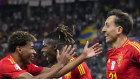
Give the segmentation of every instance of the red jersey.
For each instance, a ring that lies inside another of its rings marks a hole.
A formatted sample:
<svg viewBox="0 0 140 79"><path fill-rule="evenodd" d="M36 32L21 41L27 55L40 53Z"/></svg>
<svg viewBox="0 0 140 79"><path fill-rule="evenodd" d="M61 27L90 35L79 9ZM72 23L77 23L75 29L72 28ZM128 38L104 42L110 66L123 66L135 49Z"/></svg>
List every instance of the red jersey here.
<svg viewBox="0 0 140 79"><path fill-rule="evenodd" d="M37 66L33 64L25 65L21 68L20 68L14 59L11 54L1 60L0 63L0 79L16 79L16 77L20 74L25 72L29 72L31 74L35 76L36 75L37 75L42 71L43 67L37 67Z"/></svg>
<svg viewBox="0 0 140 79"><path fill-rule="evenodd" d="M140 79L140 45L139 43L130 41L131 40L126 40L126 41L120 48L116 49L112 49L108 51L107 56L107 70L106 68L107 79L127 79L125 78L130 79Z"/></svg>
<svg viewBox="0 0 140 79"><path fill-rule="evenodd" d="M60 78L57 79L92 79L89 69L85 62L84 62L78 66L74 69L66 74ZM70 61L70 62L76 59L77 58L72 57ZM54 79L55 79L55 78L54 77Z"/></svg>

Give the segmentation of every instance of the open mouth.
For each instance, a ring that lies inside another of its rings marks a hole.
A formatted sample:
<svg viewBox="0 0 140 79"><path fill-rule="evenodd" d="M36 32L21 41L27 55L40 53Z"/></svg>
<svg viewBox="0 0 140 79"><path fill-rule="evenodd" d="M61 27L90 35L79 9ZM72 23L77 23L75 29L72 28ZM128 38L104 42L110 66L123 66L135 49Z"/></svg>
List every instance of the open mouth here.
<svg viewBox="0 0 140 79"><path fill-rule="evenodd" d="M32 56L29 58L33 61L35 57L33 56Z"/></svg>
<svg viewBox="0 0 140 79"><path fill-rule="evenodd" d="M48 57L46 53L43 53L43 55L46 59L48 62Z"/></svg>
<svg viewBox="0 0 140 79"><path fill-rule="evenodd" d="M46 57L47 62L48 61L48 57Z"/></svg>
<svg viewBox="0 0 140 79"><path fill-rule="evenodd" d="M45 52L44 54L43 52L43 56L46 56Z"/></svg>

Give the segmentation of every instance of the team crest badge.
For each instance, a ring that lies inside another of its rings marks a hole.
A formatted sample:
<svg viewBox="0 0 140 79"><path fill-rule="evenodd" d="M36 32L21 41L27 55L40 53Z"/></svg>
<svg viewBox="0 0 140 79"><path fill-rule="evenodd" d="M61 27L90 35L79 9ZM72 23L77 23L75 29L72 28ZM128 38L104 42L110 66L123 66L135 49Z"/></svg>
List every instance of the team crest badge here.
<svg viewBox="0 0 140 79"><path fill-rule="evenodd" d="M119 68L123 59L123 56L122 51L118 56L118 66Z"/></svg>
<svg viewBox="0 0 140 79"><path fill-rule="evenodd" d="M20 65L15 64L15 69L18 70L23 70L18 66Z"/></svg>
<svg viewBox="0 0 140 79"><path fill-rule="evenodd" d="M116 62L117 61L112 61L111 66L111 70L114 70Z"/></svg>

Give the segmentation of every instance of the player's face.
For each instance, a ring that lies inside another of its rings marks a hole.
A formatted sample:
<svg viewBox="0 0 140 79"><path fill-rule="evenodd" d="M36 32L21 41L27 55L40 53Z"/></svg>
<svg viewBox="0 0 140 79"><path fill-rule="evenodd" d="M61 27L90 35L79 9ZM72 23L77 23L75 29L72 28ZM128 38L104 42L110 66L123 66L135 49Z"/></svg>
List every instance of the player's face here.
<svg viewBox="0 0 140 79"><path fill-rule="evenodd" d="M106 20L104 27L102 29L103 32L105 32L106 40L107 43L112 44L117 40L118 35L117 30L118 32L118 28L115 24L114 21L116 17L117 16L109 16Z"/></svg>
<svg viewBox="0 0 140 79"><path fill-rule="evenodd" d="M33 47L33 42L26 42L28 43L24 46L19 47L21 48L21 52L20 55L22 59L22 60L25 64L29 64L32 63L33 59L34 61L34 57L36 53L36 52Z"/></svg>
<svg viewBox="0 0 140 79"><path fill-rule="evenodd" d="M41 51L46 58L46 60L50 63L54 64L56 61L56 57L57 53L55 49L54 50L54 46L48 43L47 42L46 40L43 45L43 47Z"/></svg>

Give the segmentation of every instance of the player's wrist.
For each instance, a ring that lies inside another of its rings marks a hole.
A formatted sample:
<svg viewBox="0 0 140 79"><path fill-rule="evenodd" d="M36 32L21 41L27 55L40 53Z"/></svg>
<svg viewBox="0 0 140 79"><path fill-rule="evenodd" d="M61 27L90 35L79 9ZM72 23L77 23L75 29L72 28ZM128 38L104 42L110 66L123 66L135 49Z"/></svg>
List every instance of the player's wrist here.
<svg viewBox="0 0 140 79"><path fill-rule="evenodd" d="M86 60L86 55L82 53L79 57L82 61Z"/></svg>
<svg viewBox="0 0 140 79"><path fill-rule="evenodd" d="M64 67L65 65L65 63L59 62L58 61L57 66Z"/></svg>

